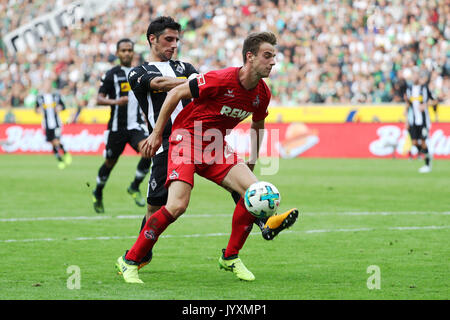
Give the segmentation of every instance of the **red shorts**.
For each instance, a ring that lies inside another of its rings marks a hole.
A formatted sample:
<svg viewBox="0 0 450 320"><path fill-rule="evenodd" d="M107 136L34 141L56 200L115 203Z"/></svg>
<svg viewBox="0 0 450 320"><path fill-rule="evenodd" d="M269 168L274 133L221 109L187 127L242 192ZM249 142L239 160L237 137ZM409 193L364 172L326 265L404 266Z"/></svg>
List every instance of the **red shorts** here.
<svg viewBox="0 0 450 320"><path fill-rule="evenodd" d="M194 187L194 172L201 176L220 185L231 168L237 164L244 162L223 139L217 142L201 142L200 140L196 143L192 134L183 133L185 134L175 134L171 136L169 143L168 168L165 186L167 189L171 182L176 180L183 181Z"/></svg>

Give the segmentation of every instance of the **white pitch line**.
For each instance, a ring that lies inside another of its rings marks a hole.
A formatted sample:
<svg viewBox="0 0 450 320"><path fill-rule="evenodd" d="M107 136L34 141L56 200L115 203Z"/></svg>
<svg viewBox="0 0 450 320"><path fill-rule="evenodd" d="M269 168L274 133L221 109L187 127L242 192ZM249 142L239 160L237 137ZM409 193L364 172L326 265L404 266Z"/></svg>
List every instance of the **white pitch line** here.
<svg viewBox="0 0 450 320"><path fill-rule="evenodd" d="M0 222L21 222L44 221L61 221L84 220L96 220L119 219L141 219L145 214L140 215L128 215L110 216L106 215L90 216L74 216L52 217L33 217L11 218L0 218ZM300 212L301 215L315 216L320 215L364 216L377 215L385 216L390 215L450 215L450 212L428 212L413 211L409 212ZM219 214L185 214L180 218L202 218L225 217L232 217L232 212L229 213Z"/></svg>
<svg viewBox="0 0 450 320"><path fill-rule="evenodd" d="M371 228L355 228L353 229L324 229L312 230L308 230L302 231L307 234L318 233L340 232L350 232L369 231L373 231L377 229ZM288 231L284 231L284 233L290 232L289 229Z"/></svg>
<svg viewBox="0 0 450 320"><path fill-rule="evenodd" d="M393 230L397 231L412 230L430 230L449 229L450 226L407 226L403 227L391 227L378 229L376 228L356 228L350 229L346 228L334 229L318 229L297 231L289 230L283 231L283 233L303 233L307 234L341 232L358 232L382 230ZM70 239L45 238L37 239L12 239L0 240L0 243L34 242L53 241L76 241L99 240L113 240L136 239L138 235L133 235L131 236L113 236L83 237L78 237ZM212 237L229 236L229 233L211 233L207 234L174 235L163 235L159 238L191 238ZM249 235L259 235L261 232L253 232Z"/></svg>
<svg viewBox="0 0 450 320"><path fill-rule="evenodd" d="M406 230L418 230L435 229L444 229L450 227L448 226L428 226L420 227L413 226L409 227L390 227L387 229L392 230L401 230L399 231Z"/></svg>
<svg viewBox="0 0 450 320"><path fill-rule="evenodd" d="M128 215L110 216L106 215L98 216L76 216L54 217L34 217L12 218L0 218L0 222L22 222L45 221L61 221L84 220L96 220L119 219L143 219L144 214L140 215ZM228 214L191 214L183 215L182 218L193 218L226 217L231 217L232 213Z"/></svg>
<svg viewBox="0 0 450 320"><path fill-rule="evenodd" d="M384 216L391 215L450 215L450 212L427 212L415 211L412 211L408 212L339 212L335 213L331 212L315 213L307 213L314 215L314 214L319 215L334 215L332 214L340 215L359 216L380 215Z"/></svg>
<svg viewBox="0 0 450 320"><path fill-rule="evenodd" d="M81 220L101 220L113 218L110 216L74 216L72 217L35 217L13 218L4 218L0 219L0 222L21 222L40 221L60 221Z"/></svg>

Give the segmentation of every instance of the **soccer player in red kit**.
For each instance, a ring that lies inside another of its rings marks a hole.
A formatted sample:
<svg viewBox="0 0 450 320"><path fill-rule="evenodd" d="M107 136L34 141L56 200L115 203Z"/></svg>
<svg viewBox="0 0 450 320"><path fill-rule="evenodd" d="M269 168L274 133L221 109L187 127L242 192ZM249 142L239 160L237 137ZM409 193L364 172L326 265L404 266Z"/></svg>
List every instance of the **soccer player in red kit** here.
<svg viewBox="0 0 450 320"><path fill-rule="evenodd" d="M165 100L152 133L145 141L142 152L144 156L151 157L161 146L163 129L181 99L194 99L179 114L173 124L170 140L167 177L168 199L166 205L152 215L141 232L136 242L127 254L118 258L117 263L126 282L135 283L142 283L138 275L138 264L141 259L154 245L163 231L185 212L189 202L192 189L194 185L194 172L208 179L230 191L236 191L241 197L236 206L232 221L232 230L229 242L219 259L219 267L232 272L241 280L251 281L256 279L237 256L248 236L255 218L244 206L243 196L247 188L258 180L252 171L257 157L264 127L264 120L268 114L268 107L271 95L270 90L262 79L268 77L275 62L275 54L276 36L268 31L249 35L244 42L243 50L244 67L233 67L201 74L195 78L170 90ZM252 115L252 128L256 133L256 143L252 143L250 163L246 165L225 142L225 137L239 122Z"/></svg>

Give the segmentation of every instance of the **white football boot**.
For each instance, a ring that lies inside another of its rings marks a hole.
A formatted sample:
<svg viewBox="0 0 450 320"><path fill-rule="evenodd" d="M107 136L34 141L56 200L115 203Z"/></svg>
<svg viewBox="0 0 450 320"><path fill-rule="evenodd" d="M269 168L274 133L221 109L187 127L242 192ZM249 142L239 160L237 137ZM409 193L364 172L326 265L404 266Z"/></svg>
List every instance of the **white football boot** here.
<svg viewBox="0 0 450 320"><path fill-rule="evenodd" d="M419 173L427 173L431 172L431 166L425 165L419 169Z"/></svg>

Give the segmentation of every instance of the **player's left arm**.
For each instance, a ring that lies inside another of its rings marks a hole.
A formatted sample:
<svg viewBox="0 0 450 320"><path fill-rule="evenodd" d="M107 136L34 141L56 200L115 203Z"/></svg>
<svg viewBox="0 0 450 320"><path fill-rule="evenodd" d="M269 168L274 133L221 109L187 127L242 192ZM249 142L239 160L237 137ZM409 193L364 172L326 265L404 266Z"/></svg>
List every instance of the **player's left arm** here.
<svg viewBox="0 0 450 320"><path fill-rule="evenodd" d="M262 94L257 96L258 100L259 107L252 117L250 143L251 141L250 152L250 156L247 164L253 172L257 159L259 158L260 145L261 146L264 136L265 123L265 119L268 115L268 108L271 97L271 93L267 86L264 86L265 89Z"/></svg>
<svg viewBox="0 0 450 320"><path fill-rule="evenodd" d="M142 157L153 157L153 156L162 144L162 134L168 120L178 104L182 99L191 99L193 98L189 84L189 82L185 82L185 83L178 86L169 91L164 102L162 106L157 120L154 128L152 132L149 137L145 141L141 150Z"/></svg>
<svg viewBox="0 0 450 320"><path fill-rule="evenodd" d="M427 106L432 106L437 104L438 102L437 95L436 95L430 90L429 86L427 86L427 90L428 102Z"/></svg>
<svg viewBox="0 0 450 320"><path fill-rule="evenodd" d="M60 94L58 94L57 97L58 103L61 107L61 110L65 110L66 108L66 106Z"/></svg>
<svg viewBox="0 0 450 320"><path fill-rule="evenodd" d="M35 113L39 113L41 108L39 103L37 99L35 106ZM38 98L39 100L39 97Z"/></svg>
<svg viewBox="0 0 450 320"><path fill-rule="evenodd" d="M151 89L166 92L168 92L174 88L187 82L196 76L198 73L192 65L188 63L183 63L185 70L186 79L184 78L165 76L156 76L149 80Z"/></svg>
<svg viewBox="0 0 450 320"><path fill-rule="evenodd" d="M262 120L256 121L252 121L251 126L250 143L251 141L250 152L250 156L247 162L247 164L251 171L253 171L257 160L259 157L259 153L260 147L264 137L265 120L263 118Z"/></svg>

